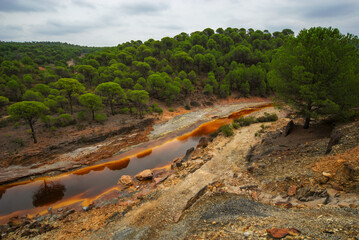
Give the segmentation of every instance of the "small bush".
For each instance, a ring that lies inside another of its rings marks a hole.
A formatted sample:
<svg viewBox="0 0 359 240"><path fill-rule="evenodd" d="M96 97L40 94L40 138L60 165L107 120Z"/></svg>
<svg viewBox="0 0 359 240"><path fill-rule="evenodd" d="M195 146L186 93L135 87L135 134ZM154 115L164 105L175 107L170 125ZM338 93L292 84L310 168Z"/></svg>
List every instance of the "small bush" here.
<svg viewBox="0 0 359 240"><path fill-rule="evenodd" d="M185 107L186 110L190 110L191 108L189 104L186 104Z"/></svg>
<svg viewBox="0 0 359 240"><path fill-rule="evenodd" d="M247 126L251 125L251 124L256 122L255 118L253 117L240 117L239 119L235 119L235 122L239 124L241 126Z"/></svg>
<svg viewBox="0 0 359 240"><path fill-rule="evenodd" d="M137 115L138 113L138 111L136 107L133 107L130 109L131 113L132 114Z"/></svg>
<svg viewBox="0 0 359 240"><path fill-rule="evenodd" d="M233 135L233 131L229 124L227 125L222 126L218 129L222 132L223 132L226 137L228 137Z"/></svg>
<svg viewBox="0 0 359 240"><path fill-rule="evenodd" d="M127 108L123 108L119 110L119 113L122 114L128 114L130 111L130 109L126 107Z"/></svg>
<svg viewBox="0 0 359 240"><path fill-rule="evenodd" d="M153 106L153 111L159 114L162 114L163 113L163 109L159 107L157 103L154 103Z"/></svg>
<svg viewBox="0 0 359 240"><path fill-rule="evenodd" d="M53 133L54 132L58 129L54 126L51 126L50 129Z"/></svg>
<svg viewBox="0 0 359 240"><path fill-rule="evenodd" d="M3 127L5 127L9 125L12 121L13 120L9 117L3 117L5 118L1 118L0 121L0 128Z"/></svg>
<svg viewBox="0 0 359 240"><path fill-rule="evenodd" d="M19 127L19 123L14 123L13 127L16 129L20 128Z"/></svg>
<svg viewBox="0 0 359 240"><path fill-rule="evenodd" d="M240 128L240 127L239 123L235 122L233 122L232 125L233 128L236 129Z"/></svg>
<svg viewBox="0 0 359 240"><path fill-rule="evenodd" d="M58 108L57 111L58 114L62 114L65 113L64 109L62 108Z"/></svg>
<svg viewBox="0 0 359 240"><path fill-rule="evenodd" d="M86 120L86 116L84 111L81 111L77 113L77 119L80 121L85 121Z"/></svg>
<svg viewBox="0 0 359 240"><path fill-rule="evenodd" d="M55 118L54 119L54 125L57 127L64 127L75 124L76 122L76 120L71 116L73 115L67 114L61 114L59 117Z"/></svg>
<svg viewBox="0 0 359 240"><path fill-rule="evenodd" d="M152 107L148 107L147 113L149 114L153 114L153 108Z"/></svg>
<svg viewBox="0 0 359 240"><path fill-rule="evenodd" d="M44 122L45 127L50 128L52 126L54 119L49 115L45 115L41 117L40 120L43 124Z"/></svg>
<svg viewBox="0 0 359 240"><path fill-rule="evenodd" d="M214 138L218 136L219 132L220 131L216 131L214 132L210 134L209 133L209 137L213 139Z"/></svg>
<svg viewBox="0 0 359 240"><path fill-rule="evenodd" d="M174 112L174 109L173 108L169 108L169 112Z"/></svg>
<svg viewBox="0 0 359 240"><path fill-rule="evenodd" d="M270 122L277 121L278 119L278 117L275 113L271 114L270 114L266 112L265 111L264 116L261 116L257 118L257 121L260 122Z"/></svg>
<svg viewBox="0 0 359 240"><path fill-rule="evenodd" d="M107 120L107 116L104 114L95 114L94 117L96 122L102 123L106 121Z"/></svg>

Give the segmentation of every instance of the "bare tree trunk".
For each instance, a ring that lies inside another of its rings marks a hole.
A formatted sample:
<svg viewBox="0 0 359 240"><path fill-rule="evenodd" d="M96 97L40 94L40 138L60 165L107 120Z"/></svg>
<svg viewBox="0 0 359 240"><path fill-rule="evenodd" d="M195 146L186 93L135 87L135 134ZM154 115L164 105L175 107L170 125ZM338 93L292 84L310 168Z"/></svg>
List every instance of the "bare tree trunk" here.
<svg viewBox="0 0 359 240"><path fill-rule="evenodd" d="M306 129L308 129L310 124L310 112L312 108L312 107L311 103L308 103L307 109L308 113L306 113L305 121L304 126L303 128Z"/></svg>
<svg viewBox="0 0 359 240"><path fill-rule="evenodd" d="M302 128L307 129L308 129L310 124L310 117L306 117L305 120L304 127Z"/></svg>
<svg viewBox="0 0 359 240"><path fill-rule="evenodd" d="M29 123L31 130L32 137L34 141L34 143L37 143L36 135L35 134L34 128L31 120L29 120Z"/></svg>

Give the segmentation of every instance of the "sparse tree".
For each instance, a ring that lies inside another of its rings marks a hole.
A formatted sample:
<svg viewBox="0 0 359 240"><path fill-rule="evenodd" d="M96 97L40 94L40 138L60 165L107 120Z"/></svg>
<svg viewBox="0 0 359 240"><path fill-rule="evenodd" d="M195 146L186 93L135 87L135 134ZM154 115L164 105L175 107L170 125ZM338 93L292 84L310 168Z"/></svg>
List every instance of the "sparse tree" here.
<svg viewBox="0 0 359 240"><path fill-rule="evenodd" d="M91 93L87 93L82 95L79 97L79 102L92 113L92 120L95 120L95 111L100 110L104 107L103 106L102 101L100 96Z"/></svg>
<svg viewBox="0 0 359 240"><path fill-rule="evenodd" d="M31 132L34 143L37 143L37 140L34 127L35 122L37 121L39 117L49 110L43 103L34 101L24 101L16 103L15 103L8 107L7 111L9 115L13 116L13 117L22 119L26 121L29 125L31 129Z"/></svg>

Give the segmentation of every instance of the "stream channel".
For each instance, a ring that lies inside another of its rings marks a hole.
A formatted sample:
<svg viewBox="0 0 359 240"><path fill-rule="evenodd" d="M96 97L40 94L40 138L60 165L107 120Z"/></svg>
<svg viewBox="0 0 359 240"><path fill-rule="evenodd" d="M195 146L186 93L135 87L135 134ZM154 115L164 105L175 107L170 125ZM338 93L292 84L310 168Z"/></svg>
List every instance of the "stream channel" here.
<svg viewBox="0 0 359 240"><path fill-rule="evenodd" d="M189 148L196 147L201 137L205 136L218 130L218 128L233 121L233 119L243 116L270 106L270 104L265 104L251 108L247 108L223 118L219 118L202 124L194 130L187 129L189 132L163 142L158 142L147 149L139 148L135 148L128 152L105 160L100 164L83 168L72 172L62 174L52 177L40 177L33 180L29 180L0 186L0 224L5 224L12 216L22 216L26 214L31 217L37 214L43 214L47 212L48 208L57 209L76 204L83 206L87 206L100 197L114 190L119 190L118 179L123 175L129 175L133 176L146 169L151 169L164 167L168 167L172 160L176 158L184 155Z"/></svg>

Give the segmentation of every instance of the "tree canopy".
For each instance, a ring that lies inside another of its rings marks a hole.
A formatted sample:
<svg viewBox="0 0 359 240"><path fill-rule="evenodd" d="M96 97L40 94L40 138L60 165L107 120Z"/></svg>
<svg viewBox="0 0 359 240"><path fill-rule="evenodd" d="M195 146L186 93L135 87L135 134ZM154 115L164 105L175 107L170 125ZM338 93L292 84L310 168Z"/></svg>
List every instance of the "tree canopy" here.
<svg viewBox="0 0 359 240"><path fill-rule="evenodd" d="M7 111L9 115L10 115L16 118L20 118L26 121L29 125L31 129L32 136L34 143L37 143L37 140L34 128L34 124L40 116L44 114L45 112L49 110L43 103L34 101L23 101L21 102L15 103L8 107Z"/></svg>
<svg viewBox="0 0 359 240"><path fill-rule="evenodd" d="M299 115L305 118L304 128L308 128L311 119L323 115L334 114L349 115L352 107L358 106L359 102L358 47L358 43L357 38L352 35L344 35L340 33L338 29L328 28L317 27L307 30L302 30L296 38L292 37L288 39L284 45L278 51L273 58L271 65L270 80L271 85L275 90L278 96L290 105L297 111Z"/></svg>
<svg viewBox="0 0 359 240"><path fill-rule="evenodd" d="M100 110L103 108L101 97L92 93L88 93L84 94L79 97L79 102L92 113L92 120L95 120L95 111Z"/></svg>

